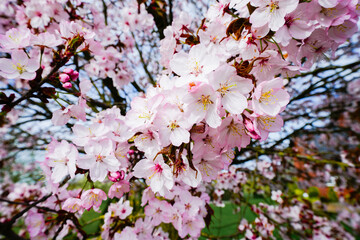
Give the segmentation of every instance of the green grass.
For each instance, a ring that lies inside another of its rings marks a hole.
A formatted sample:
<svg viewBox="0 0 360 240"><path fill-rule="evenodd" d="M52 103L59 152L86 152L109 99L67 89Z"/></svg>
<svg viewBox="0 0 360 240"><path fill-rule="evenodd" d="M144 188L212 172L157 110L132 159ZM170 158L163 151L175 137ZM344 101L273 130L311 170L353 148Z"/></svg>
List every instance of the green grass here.
<svg viewBox="0 0 360 240"><path fill-rule="evenodd" d="M235 236L238 232L238 227L241 219L245 218L249 221L253 221L257 216L251 211L249 207L244 206L239 210L236 205L231 203L225 203L225 207L222 208L211 205L211 206L214 211L214 216L212 216L211 224L210 224L209 228L205 228L202 232L206 235L220 237L223 239L238 239L240 235ZM208 238L202 237L199 239L206 239Z"/></svg>

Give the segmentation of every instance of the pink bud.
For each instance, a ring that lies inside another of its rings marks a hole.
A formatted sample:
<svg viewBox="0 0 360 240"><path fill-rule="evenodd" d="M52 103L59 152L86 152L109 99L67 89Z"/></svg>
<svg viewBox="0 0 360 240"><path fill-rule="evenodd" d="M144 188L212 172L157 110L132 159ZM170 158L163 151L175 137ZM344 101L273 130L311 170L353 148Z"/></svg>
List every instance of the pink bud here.
<svg viewBox="0 0 360 240"><path fill-rule="evenodd" d="M79 73L77 71L73 71L70 75L71 79L74 81L79 77Z"/></svg>
<svg viewBox="0 0 360 240"><path fill-rule="evenodd" d="M73 74L74 70L69 68L65 68L63 71L63 73L65 73L69 75Z"/></svg>
<svg viewBox="0 0 360 240"><path fill-rule="evenodd" d="M128 152L129 155L133 155L135 152L135 151L130 149Z"/></svg>
<svg viewBox="0 0 360 240"><path fill-rule="evenodd" d="M119 171L115 172L109 172L108 175L109 180L113 182L117 182L120 181L124 179L125 175L124 171Z"/></svg>
<svg viewBox="0 0 360 240"><path fill-rule="evenodd" d="M67 74L63 73L59 75L59 80L63 83L65 83L69 81L70 80L70 76Z"/></svg>
<svg viewBox="0 0 360 240"><path fill-rule="evenodd" d="M72 84L69 82L67 82L62 85L63 87L68 89L72 88Z"/></svg>
<svg viewBox="0 0 360 240"><path fill-rule="evenodd" d="M261 136L259 136L252 121L250 121L252 120L244 116L243 117L243 122L245 127L247 131L247 134L252 138L256 140L260 140L261 138Z"/></svg>

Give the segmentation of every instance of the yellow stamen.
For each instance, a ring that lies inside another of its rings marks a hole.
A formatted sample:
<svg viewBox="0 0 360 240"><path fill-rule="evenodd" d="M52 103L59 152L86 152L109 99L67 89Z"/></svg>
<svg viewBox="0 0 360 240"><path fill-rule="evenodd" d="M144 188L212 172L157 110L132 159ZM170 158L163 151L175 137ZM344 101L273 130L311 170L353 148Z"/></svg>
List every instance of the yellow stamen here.
<svg viewBox="0 0 360 240"><path fill-rule="evenodd" d="M272 13L277 9L279 9L279 7L277 3L278 2L271 2L270 7L270 13Z"/></svg>
<svg viewBox="0 0 360 240"><path fill-rule="evenodd" d="M236 84L229 85L228 82L228 81L223 84L220 84L220 88L216 91L221 92L219 93L223 96L228 92L230 91L228 90L234 87L236 87Z"/></svg>
<svg viewBox="0 0 360 240"><path fill-rule="evenodd" d="M26 71L24 67L24 66L19 63L15 64L12 65L14 66L11 66L21 74L25 72Z"/></svg>
<svg viewBox="0 0 360 240"><path fill-rule="evenodd" d="M260 98L259 101L260 102L264 102L265 105L268 105L270 102L270 104L274 104L278 99L279 98L275 98L277 97L271 93L273 93L273 89L271 89L268 91L263 93Z"/></svg>
<svg viewBox="0 0 360 240"><path fill-rule="evenodd" d="M198 103L203 104L204 110L207 110L208 109L208 105L211 104L213 104L213 102L210 98L210 95L204 96L203 94L200 99L199 98Z"/></svg>

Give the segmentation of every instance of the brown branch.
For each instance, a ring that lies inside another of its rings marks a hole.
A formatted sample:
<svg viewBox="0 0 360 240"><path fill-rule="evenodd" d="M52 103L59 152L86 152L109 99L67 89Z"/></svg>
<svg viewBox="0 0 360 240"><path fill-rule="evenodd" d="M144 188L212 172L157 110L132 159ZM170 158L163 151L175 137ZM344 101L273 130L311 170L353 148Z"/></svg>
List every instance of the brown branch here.
<svg viewBox="0 0 360 240"><path fill-rule="evenodd" d="M147 65L143 57L141 49L139 47L138 42L137 44L135 36L132 32L133 39L134 37L135 46L138 52L141 62L142 65L149 79L150 83L154 86L156 85L156 83L152 75L149 71L147 67Z"/></svg>
<svg viewBox="0 0 360 240"><path fill-rule="evenodd" d="M12 217L9 221L5 222L4 223L0 222L0 233L9 239L13 239L16 240L21 239L21 240L25 238L23 238L19 236L12 230L12 226L16 221L16 220L22 216L32 208L36 206L38 204L47 200L53 194L49 194L31 204L23 210Z"/></svg>

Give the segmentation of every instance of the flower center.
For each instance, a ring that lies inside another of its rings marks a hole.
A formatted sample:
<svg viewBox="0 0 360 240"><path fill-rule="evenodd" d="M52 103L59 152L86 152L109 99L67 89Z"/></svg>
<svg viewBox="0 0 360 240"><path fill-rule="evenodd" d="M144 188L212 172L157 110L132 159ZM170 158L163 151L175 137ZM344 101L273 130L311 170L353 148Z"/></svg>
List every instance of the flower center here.
<svg viewBox="0 0 360 240"><path fill-rule="evenodd" d="M278 2L271 2L270 6L269 4L270 9L270 13L272 13L277 9L279 9Z"/></svg>
<svg viewBox="0 0 360 240"><path fill-rule="evenodd" d="M209 104L213 104L213 102L210 98L210 95L204 96L203 94L200 99L199 98L198 103L202 104L204 108L204 110L207 110Z"/></svg>
<svg viewBox="0 0 360 240"><path fill-rule="evenodd" d="M260 100L259 98L259 102L264 102L265 105L268 105L269 103L274 104L276 100L278 100L275 95L271 94L273 93L273 89L268 90L270 91L265 92L262 94Z"/></svg>
<svg viewBox="0 0 360 240"><path fill-rule="evenodd" d="M96 158L96 162L103 162L103 160L105 157L106 156L97 155Z"/></svg>
<svg viewBox="0 0 360 240"><path fill-rule="evenodd" d="M24 66L19 63L15 64L13 64L13 68L19 72L21 74L25 72L25 70Z"/></svg>
<svg viewBox="0 0 360 240"><path fill-rule="evenodd" d="M139 116L139 118L141 118L145 119L150 120L151 116L151 112L150 111L148 112L142 112Z"/></svg>
<svg viewBox="0 0 360 240"><path fill-rule="evenodd" d="M234 87L236 87L236 84L229 85L228 83L223 83L225 84L220 84L220 88L217 90L222 96L222 97L228 92L230 91L228 90Z"/></svg>
<svg viewBox="0 0 360 240"><path fill-rule="evenodd" d="M172 121L171 121L169 125L167 127L171 129L169 130L173 130L179 127L180 127L176 122L176 120Z"/></svg>
<svg viewBox="0 0 360 240"><path fill-rule="evenodd" d="M148 178L150 179L157 173L161 173L163 169L162 168L160 164L156 164L153 169L154 170L153 174Z"/></svg>
<svg viewBox="0 0 360 240"><path fill-rule="evenodd" d="M194 74L196 76L200 75L202 72L203 67L204 66L200 65L199 61L198 61L194 59L191 62L190 69L191 67L191 71L190 74Z"/></svg>

